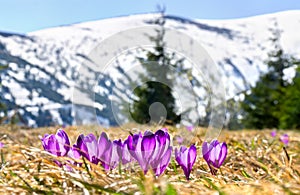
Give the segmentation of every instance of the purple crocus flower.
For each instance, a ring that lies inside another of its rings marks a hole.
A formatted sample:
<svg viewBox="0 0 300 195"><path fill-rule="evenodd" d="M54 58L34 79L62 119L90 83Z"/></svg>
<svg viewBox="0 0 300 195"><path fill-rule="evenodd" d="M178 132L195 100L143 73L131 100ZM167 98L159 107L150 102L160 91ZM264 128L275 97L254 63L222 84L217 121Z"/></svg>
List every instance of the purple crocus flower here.
<svg viewBox="0 0 300 195"><path fill-rule="evenodd" d="M70 149L70 142L68 136L63 129L59 129L56 134L49 134L51 135L45 134L43 138L41 138L42 143L44 150L45 150L54 155L59 156L66 156Z"/></svg>
<svg viewBox="0 0 300 195"><path fill-rule="evenodd" d="M277 134L275 130L274 129L271 133L272 138L273 137L276 137L276 133Z"/></svg>
<svg viewBox="0 0 300 195"><path fill-rule="evenodd" d="M122 159L122 164L124 165L132 161L133 159L133 158L130 153L128 147L128 139L126 139L123 144Z"/></svg>
<svg viewBox="0 0 300 195"><path fill-rule="evenodd" d="M128 140L126 139L123 143L120 138L119 140L115 140L114 143L115 144L117 145L117 152L120 159L120 162L124 165L130 162L131 162L132 157L131 156L128 149L127 144Z"/></svg>
<svg viewBox="0 0 300 195"><path fill-rule="evenodd" d="M194 127L190 125L191 126L186 126L186 129L191 132L192 130L193 132Z"/></svg>
<svg viewBox="0 0 300 195"><path fill-rule="evenodd" d="M117 153L120 158L120 161L122 159L122 155L124 146L124 142L123 144L121 139L118 140L114 140L113 143L117 146L116 149Z"/></svg>
<svg viewBox="0 0 300 195"><path fill-rule="evenodd" d="M177 136L176 139L177 143L180 145L183 143L184 139L183 137L179 136Z"/></svg>
<svg viewBox="0 0 300 195"><path fill-rule="evenodd" d="M111 153L110 164L109 162L110 169L115 169L118 165L120 163L120 159L121 160L119 155L120 151L118 153L118 149L119 151L120 149L116 141L112 141L114 142L111 142Z"/></svg>
<svg viewBox="0 0 300 195"><path fill-rule="evenodd" d="M67 155L69 157L75 159L80 159L81 155L80 150L79 152L78 148L73 146L74 147L71 147ZM72 162L72 164L76 164L74 163Z"/></svg>
<svg viewBox="0 0 300 195"><path fill-rule="evenodd" d="M120 152L120 150L118 150L119 144L118 146L118 141L111 142L113 141L109 140L107 135L104 131L99 138L98 143L98 157L100 160L102 164L102 165L106 171L116 168L120 160L119 154Z"/></svg>
<svg viewBox="0 0 300 195"><path fill-rule="evenodd" d="M189 176L191 172L191 171L196 159L197 153L195 145L191 145L189 149L184 146L181 146L178 152L177 147L175 150L175 159L179 165L180 165L183 170L187 180L189 180Z"/></svg>
<svg viewBox="0 0 300 195"><path fill-rule="evenodd" d="M1 141L0 144L0 149L4 147L4 145Z"/></svg>
<svg viewBox="0 0 300 195"><path fill-rule="evenodd" d="M167 131L159 130L155 133L156 143L156 150L151 160L150 164L156 176L158 176L162 174L164 172L168 165L169 164L172 152L172 148L170 145L170 136Z"/></svg>
<svg viewBox="0 0 300 195"><path fill-rule="evenodd" d="M106 171L109 171L110 169L110 164L112 149L112 144L110 140L108 138L107 134L104 132L102 132L102 133L98 140L98 155L97 155L100 160L102 164L102 165Z"/></svg>
<svg viewBox="0 0 300 195"><path fill-rule="evenodd" d="M136 159L139 164L144 172L144 174L146 174L150 167L150 163L154 154L156 146L156 141L155 134L149 131L146 131L143 137L141 133L137 134L132 135L134 136L129 136L127 140L128 140L127 146L130 153L133 158Z"/></svg>
<svg viewBox="0 0 300 195"><path fill-rule="evenodd" d="M76 159L80 159L81 157L81 155L78 149L79 148L71 147L67 155L69 158ZM79 163L73 160L68 160L66 161L69 163L65 164L64 168L65 166L66 170L71 171L73 171L72 166L71 168L70 164L76 165L80 165L80 167L82 163ZM57 163L59 166L63 166L62 165L60 162L56 161L56 165Z"/></svg>
<svg viewBox="0 0 300 195"><path fill-rule="evenodd" d="M145 175L151 167L156 176L158 176L162 174L168 165L170 161L172 151L172 147L170 145L170 137L167 131L163 130L158 130L154 135L151 131L146 131L143 136L142 133L132 135L128 137L127 142L127 146L130 153L133 158L136 159L139 164L144 172Z"/></svg>
<svg viewBox="0 0 300 195"><path fill-rule="evenodd" d="M86 158L87 159L91 162L95 164L98 164L99 161L98 156L98 148L97 139L94 134L91 133L86 136L85 136L82 134L78 136L76 144L73 145L73 149L78 150L79 154ZM75 151L75 155L78 156L78 155Z"/></svg>
<svg viewBox="0 0 300 195"><path fill-rule="evenodd" d="M202 150L203 157L206 161L210 169L212 174L215 175L216 173L215 167L216 168L220 168L226 158L227 154L227 146L225 142L223 143L219 143L218 140L214 140L210 142L212 143L205 142L203 143Z"/></svg>
<svg viewBox="0 0 300 195"><path fill-rule="evenodd" d="M280 140L284 145L288 145L289 141L289 136L286 134L284 134L280 136Z"/></svg>

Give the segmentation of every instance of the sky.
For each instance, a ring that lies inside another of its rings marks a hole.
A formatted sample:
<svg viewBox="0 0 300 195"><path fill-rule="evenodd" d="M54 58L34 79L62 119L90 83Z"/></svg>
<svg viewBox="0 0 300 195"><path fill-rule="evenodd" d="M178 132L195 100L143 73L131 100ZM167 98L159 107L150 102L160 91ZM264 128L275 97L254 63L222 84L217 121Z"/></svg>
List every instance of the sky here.
<svg viewBox="0 0 300 195"><path fill-rule="evenodd" d="M163 5L166 9L166 14L180 16L191 19L195 18L200 19L227 19L247 17L252 16L289 10L300 10L300 0L0 0L0 31L5 32L26 33L46 28L82 22L133 14L148 13L157 11L157 5Z"/></svg>

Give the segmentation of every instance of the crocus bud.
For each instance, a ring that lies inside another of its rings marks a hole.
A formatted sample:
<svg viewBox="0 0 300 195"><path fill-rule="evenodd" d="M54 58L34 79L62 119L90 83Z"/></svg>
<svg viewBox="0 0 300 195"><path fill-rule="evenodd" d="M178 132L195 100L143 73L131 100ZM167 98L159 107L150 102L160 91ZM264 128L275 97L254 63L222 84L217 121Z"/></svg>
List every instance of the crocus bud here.
<svg viewBox="0 0 300 195"><path fill-rule="evenodd" d="M206 142L203 143L202 150L203 157L207 163L211 171L211 173L215 175L216 174L216 170L213 168L220 168L226 158L227 154L227 147L226 143L220 143L216 140L214 140L210 143Z"/></svg>
<svg viewBox="0 0 300 195"><path fill-rule="evenodd" d="M122 157L122 164L124 165L132 161L133 159L133 158L130 153L128 147L128 139L126 139L123 144Z"/></svg>
<svg viewBox="0 0 300 195"><path fill-rule="evenodd" d="M191 126L186 126L186 129L191 132L194 130L194 127L190 125Z"/></svg>
<svg viewBox="0 0 300 195"><path fill-rule="evenodd" d="M286 134L284 134L280 136L280 140L284 145L288 145L289 141L289 136Z"/></svg>
<svg viewBox="0 0 300 195"><path fill-rule="evenodd" d="M176 139L177 144L181 145L183 143L184 139L183 137L179 136L177 136Z"/></svg>
<svg viewBox="0 0 300 195"><path fill-rule="evenodd" d="M66 156L70 149L70 142L68 136L63 129L59 129L56 134L49 134L51 135L45 134L43 138L41 138L42 143L44 150L45 150L54 155L59 156Z"/></svg>
<svg viewBox="0 0 300 195"><path fill-rule="evenodd" d="M116 140L113 142L116 146L117 144L117 153L119 157L120 162L124 165L130 162L131 160L131 156L128 150L127 143L127 141L128 143L127 138L123 143L120 138L119 140Z"/></svg>
<svg viewBox="0 0 300 195"><path fill-rule="evenodd" d="M133 135L128 137L128 144L127 142L128 149L133 158L136 159L139 164L144 172L145 175L149 169L155 149L156 145L156 141L155 134L149 131L146 131L143 137L141 133Z"/></svg>
<svg viewBox="0 0 300 195"><path fill-rule="evenodd" d="M122 150L122 148L119 147L118 142L119 141L114 140L116 141L111 142L111 153L110 164L109 162L110 169L115 169L118 165L120 160L121 160L120 156L122 156L122 151L121 152L120 149Z"/></svg>
<svg viewBox="0 0 300 195"><path fill-rule="evenodd" d="M274 129L271 133L272 138L273 137L276 137L276 133L277 134L275 130Z"/></svg>
<svg viewBox="0 0 300 195"><path fill-rule="evenodd" d="M108 171L110 170L110 166L112 153L112 149L113 149L111 140L109 140L107 134L104 132L102 132L102 133L98 140L98 157L100 160L102 164L102 165L106 171Z"/></svg>
<svg viewBox="0 0 300 195"><path fill-rule="evenodd" d="M189 149L184 146L181 146L179 150L175 149L175 159L179 165L180 165L183 170L187 180L189 180L189 178L191 171L196 159L197 153L195 145L191 145Z"/></svg>
<svg viewBox="0 0 300 195"><path fill-rule="evenodd" d="M80 136L78 136L76 144L73 145L73 148L78 150L80 154L91 162L95 164L98 164L99 161L98 156L98 148L97 139L94 134L90 134L86 136L85 137L82 133Z"/></svg>

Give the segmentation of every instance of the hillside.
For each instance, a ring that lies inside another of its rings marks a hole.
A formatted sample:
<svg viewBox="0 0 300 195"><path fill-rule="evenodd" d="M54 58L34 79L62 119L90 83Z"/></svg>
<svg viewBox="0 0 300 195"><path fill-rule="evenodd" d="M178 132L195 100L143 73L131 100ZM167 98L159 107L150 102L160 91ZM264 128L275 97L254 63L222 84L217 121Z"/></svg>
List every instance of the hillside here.
<svg viewBox="0 0 300 195"><path fill-rule="evenodd" d="M91 97L89 84L97 81L98 75L86 65L89 53L105 39L119 32L129 29L146 25L158 15L152 14L143 14L107 19L51 28L29 33L24 35L0 32L0 64L8 64L9 68L1 73L1 99L7 105L11 116L16 109L22 116L23 122L29 126L46 126L56 124L80 124L99 123L106 126L116 124L112 111L111 102L109 96L115 86L115 79L103 74L95 97ZM286 53L300 57L300 34L296 32L300 27L300 11L286 11L272 14L232 20L215 20L187 19L175 16L165 16L167 20L166 24L168 28L177 30L191 37L202 45L217 65L222 74L222 80L226 89L227 97L232 97L239 92L247 89L254 84L258 77L260 72L267 71L264 62L272 46L269 40L272 35L269 29L277 29L281 31L281 45ZM73 99L74 90L80 92L81 96L92 102L96 97L97 104L81 105L85 100ZM81 68L91 73L89 78L79 79ZM93 116L96 108L97 117Z"/></svg>

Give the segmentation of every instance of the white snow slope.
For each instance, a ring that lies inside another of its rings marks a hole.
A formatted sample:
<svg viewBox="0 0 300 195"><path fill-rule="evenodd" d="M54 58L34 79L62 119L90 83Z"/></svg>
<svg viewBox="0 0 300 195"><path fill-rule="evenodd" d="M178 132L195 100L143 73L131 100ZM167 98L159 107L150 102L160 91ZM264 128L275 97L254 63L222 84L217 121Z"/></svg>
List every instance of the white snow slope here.
<svg viewBox="0 0 300 195"><path fill-rule="evenodd" d="M0 64L6 64L10 67L1 73L1 98L10 110L11 115L16 108L22 116L23 122L30 126L43 126L55 124L74 124L74 109L72 105L73 88L79 85L88 90L95 90L88 87L89 82L93 83L97 77L95 75L85 80L78 80L79 68L84 65L91 50L98 45L106 38L125 30L146 25L158 15L152 14L144 14L107 19L51 28L29 33L24 35L5 33L0 33ZM267 54L275 47L270 40L272 33L269 29L277 29L281 31L280 44L285 52L296 57L300 57L300 10L295 10L246 18L229 20L205 20L197 19L193 20L172 16L166 16L166 26L184 33L200 43L205 49L214 61L223 75L223 79L226 89L227 97L232 97L239 92L248 89L250 85L254 85L260 73L266 71L266 66L264 62L267 58ZM95 106L98 120L104 125L115 124L114 117L111 111L109 94L114 86L112 78L107 78L105 82L100 83L99 94L96 99L98 103L94 105L86 105L80 108L81 116L77 115L76 123L90 123L94 119ZM84 98L93 99L88 92L81 89L76 91ZM94 72L86 67L92 74Z"/></svg>

